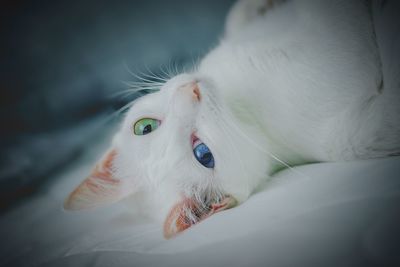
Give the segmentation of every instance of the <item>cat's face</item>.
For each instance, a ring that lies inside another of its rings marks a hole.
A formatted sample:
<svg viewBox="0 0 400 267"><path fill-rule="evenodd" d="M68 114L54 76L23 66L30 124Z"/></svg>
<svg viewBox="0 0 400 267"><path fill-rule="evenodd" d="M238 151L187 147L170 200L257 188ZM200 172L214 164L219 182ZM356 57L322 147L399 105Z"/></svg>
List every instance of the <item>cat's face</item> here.
<svg viewBox="0 0 400 267"><path fill-rule="evenodd" d="M144 96L135 101L127 115L120 130L115 136L112 146L89 177L70 195L65 205L69 209L82 209L116 201L139 192L149 201L159 208L156 213L164 219L164 234L168 238L216 212L231 207L246 199L254 188L255 182L248 170L252 164L261 164L255 157L253 148L237 134L232 116L210 81L187 74L183 74L171 79L158 92Z"/></svg>

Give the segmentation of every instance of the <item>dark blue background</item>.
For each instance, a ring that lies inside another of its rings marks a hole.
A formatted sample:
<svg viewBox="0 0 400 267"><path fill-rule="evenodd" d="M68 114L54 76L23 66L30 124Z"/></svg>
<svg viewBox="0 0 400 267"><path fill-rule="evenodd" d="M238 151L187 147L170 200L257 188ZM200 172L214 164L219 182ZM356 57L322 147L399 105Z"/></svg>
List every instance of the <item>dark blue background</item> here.
<svg viewBox="0 0 400 267"><path fill-rule="evenodd" d="M37 187L53 173L61 171L63 166L78 158L79 152L83 150L95 132L101 130L101 126L93 127L93 118L112 113L134 98L113 97L114 93L128 88L122 81L136 81L135 77L129 73L127 66L135 72L139 70L147 72L147 68L158 75L161 68L189 65L203 55L218 43L218 37L222 34L225 17L233 0L210 0L194 1L182 0L164 1L160 0L124 1L8 1L0 3L0 26L1 32L0 53L0 126L0 207L4 209L21 197L35 191Z"/></svg>

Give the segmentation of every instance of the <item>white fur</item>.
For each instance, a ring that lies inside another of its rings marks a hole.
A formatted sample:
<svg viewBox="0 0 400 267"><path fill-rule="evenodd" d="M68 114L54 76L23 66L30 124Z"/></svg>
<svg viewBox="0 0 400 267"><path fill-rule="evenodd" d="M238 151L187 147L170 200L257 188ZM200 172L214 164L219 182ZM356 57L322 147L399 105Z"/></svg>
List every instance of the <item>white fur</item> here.
<svg viewBox="0 0 400 267"><path fill-rule="evenodd" d="M240 202L246 200L259 184L275 170L287 164L292 165L324 161L341 161L385 156L400 152L398 108L398 83L383 80L382 63L369 10L364 1L281 1L261 12L257 12L262 4L270 1L241 0L234 6L227 20L226 33L219 45L204 58L195 71L176 76L165 84L160 91L143 97L136 101L128 113L120 130L115 137L113 146L119 152L114 164L116 175L145 196L141 201L152 203L163 209L157 214L163 219L170 208L183 195L200 197L208 192L214 197L223 194L230 194ZM215 159L215 169L207 169L197 162L194 156L190 138L193 131L211 150ZM158 129L146 136L135 136L132 129L134 122L143 117L157 118L162 121ZM200 102L193 101L190 90L183 90L181 86L197 80L202 96Z"/></svg>

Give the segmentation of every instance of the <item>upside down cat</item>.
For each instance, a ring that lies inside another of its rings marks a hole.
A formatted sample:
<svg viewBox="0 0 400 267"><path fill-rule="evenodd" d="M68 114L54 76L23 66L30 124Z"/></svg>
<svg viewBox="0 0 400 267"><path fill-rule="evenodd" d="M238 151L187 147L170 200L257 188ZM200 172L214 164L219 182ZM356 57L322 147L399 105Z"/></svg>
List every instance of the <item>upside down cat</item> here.
<svg viewBox="0 0 400 267"><path fill-rule="evenodd" d="M88 177L71 194L64 204L67 209L83 209L110 203L140 193L140 200L136 205L153 205L152 210L163 223L165 237L170 237L213 214L241 203L247 199L262 181L267 179L276 169L311 162L351 160L389 156L400 152L399 85L399 62L391 60L400 52L388 48L385 37L378 29L379 18L374 16L373 10L379 3L359 0L345 1L305 1L240 0L234 6L228 16L224 35L218 46L203 58L195 70L172 78L164 84L158 92L146 95L135 101L125 118L122 127L116 134L111 147Z"/></svg>

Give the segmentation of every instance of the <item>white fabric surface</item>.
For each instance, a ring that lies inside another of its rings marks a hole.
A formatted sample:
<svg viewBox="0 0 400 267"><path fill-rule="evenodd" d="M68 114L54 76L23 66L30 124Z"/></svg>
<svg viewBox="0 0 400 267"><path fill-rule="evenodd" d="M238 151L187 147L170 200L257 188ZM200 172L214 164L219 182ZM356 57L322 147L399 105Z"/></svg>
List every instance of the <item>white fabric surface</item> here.
<svg viewBox="0 0 400 267"><path fill-rule="evenodd" d="M400 157L356 162L314 164L280 172L264 185L262 189L241 206L222 212L211 217L171 240L163 240L160 227L134 212L125 202L93 211L65 212L62 208L63 200L70 190L89 172L97 156L104 146L94 147L77 165L67 170L42 192L0 219L2 243L0 254L0 266L377 266L400 263L398 250L400 198Z"/></svg>

